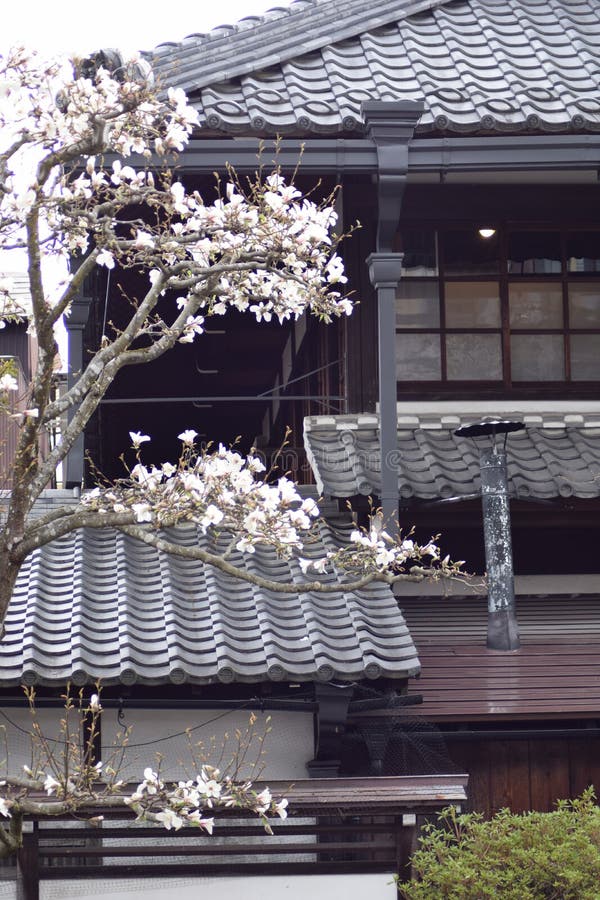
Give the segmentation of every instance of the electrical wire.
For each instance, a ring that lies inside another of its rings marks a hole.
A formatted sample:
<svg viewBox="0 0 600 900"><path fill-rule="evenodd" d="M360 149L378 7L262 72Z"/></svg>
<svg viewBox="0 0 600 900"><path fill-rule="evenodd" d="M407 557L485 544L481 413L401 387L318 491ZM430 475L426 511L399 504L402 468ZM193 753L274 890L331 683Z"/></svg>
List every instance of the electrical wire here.
<svg viewBox="0 0 600 900"><path fill-rule="evenodd" d="M182 731L151 740L138 743L127 743L127 749L133 749L147 746L185 736L190 733L204 728L225 717L242 709L262 703L259 699L255 697L241 703L240 705L226 711L198 725L187 728ZM0 708L0 715L17 731L31 737L31 731L21 726L15 722ZM44 739L50 743L67 745L69 742L57 738L53 738L44 736Z"/></svg>
<svg viewBox="0 0 600 900"><path fill-rule="evenodd" d="M127 750L131 749L140 748L171 740L179 737L183 737L191 733L206 727L234 712L237 712L242 709L247 708L257 700L257 698L252 698L239 706L224 712L201 724L187 728L182 731L166 736L159 738L155 738L151 740L137 743L127 743Z"/></svg>
<svg viewBox="0 0 600 900"><path fill-rule="evenodd" d="M263 712L265 708L264 700L255 696L239 703L239 705L225 711L200 724L185 729L181 731L158 738L147 741L136 743L127 742L127 750L131 749L140 748L175 739L179 737L183 737L191 733L207 727L231 714L247 708L259 706ZM0 708L0 715L16 730L31 737L31 731L19 725L15 722ZM50 743L67 745L65 744L69 743L58 738L43 737ZM280 698L268 698L274 700L284 700L288 697ZM122 712L123 707L121 705L118 712ZM120 723L123 719L119 717Z"/></svg>

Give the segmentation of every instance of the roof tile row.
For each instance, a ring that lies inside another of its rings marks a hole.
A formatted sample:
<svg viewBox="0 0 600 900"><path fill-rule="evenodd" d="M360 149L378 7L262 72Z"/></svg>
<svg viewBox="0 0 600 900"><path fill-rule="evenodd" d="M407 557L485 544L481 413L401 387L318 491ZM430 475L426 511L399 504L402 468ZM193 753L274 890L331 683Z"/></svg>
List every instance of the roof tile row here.
<svg viewBox="0 0 600 900"><path fill-rule="evenodd" d="M81 684L101 679L106 684L257 681L286 679L309 680L404 677L420 670L413 643L389 588L375 584L359 592L305 593L292 594L266 590L196 561L165 554L110 529L78 531L31 554L23 567L8 614L0 671L0 679L5 685L23 683L62 684L69 680ZM296 561L282 561L271 551L260 547L252 557L232 559L263 578L283 584L305 580ZM348 541L348 527L322 527L320 540L311 545L307 555L319 555ZM182 544L204 540L190 527L169 532L169 539Z"/></svg>
<svg viewBox="0 0 600 900"><path fill-rule="evenodd" d="M159 76L185 88L198 101L208 128L236 132L336 132L363 129L360 107L363 100L425 99L425 110L417 131L486 132L600 130L600 7L592 0L464 0L456 2L416 2L380 0L367 7L355 0L346 3L306 1L246 29L223 31L175 46L162 46L156 49L152 62Z"/></svg>
<svg viewBox="0 0 600 900"><path fill-rule="evenodd" d="M571 427L562 422L562 427L528 427L525 431L512 434L507 444L509 489L514 497L549 499L559 497L595 498L600 496L600 427ZM398 428L397 461L400 498L438 499L471 495L480 490L479 457L475 441L454 435L454 429L461 422L458 418L452 428L441 424L438 417L437 427L422 427L418 419L412 427L400 421ZM381 472L378 422L376 417L336 417L311 417L305 421L305 443L308 457L316 477L318 490L327 496L341 497L381 495Z"/></svg>

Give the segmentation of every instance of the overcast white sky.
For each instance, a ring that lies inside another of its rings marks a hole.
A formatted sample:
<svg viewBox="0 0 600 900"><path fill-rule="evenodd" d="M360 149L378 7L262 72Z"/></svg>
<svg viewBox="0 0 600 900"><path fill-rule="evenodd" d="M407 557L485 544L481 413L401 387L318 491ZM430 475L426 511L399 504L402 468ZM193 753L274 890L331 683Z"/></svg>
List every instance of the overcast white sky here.
<svg viewBox="0 0 600 900"><path fill-rule="evenodd" d="M204 32L223 24L233 24L246 16L258 15L275 6L288 7L292 0L192 0L100 0L92 5L81 0L4 0L6 6L0 31L0 50L16 43L37 47L48 52L68 52L81 53L100 48L115 47L126 51L151 49L162 41L177 41L194 32Z"/></svg>

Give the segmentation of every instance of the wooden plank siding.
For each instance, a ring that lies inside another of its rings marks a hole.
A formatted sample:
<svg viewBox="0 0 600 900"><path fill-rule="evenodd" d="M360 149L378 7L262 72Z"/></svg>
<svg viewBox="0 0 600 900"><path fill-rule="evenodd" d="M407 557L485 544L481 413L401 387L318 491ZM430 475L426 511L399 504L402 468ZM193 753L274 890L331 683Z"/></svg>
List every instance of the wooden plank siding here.
<svg viewBox="0 0 600 900"><path fill-rule="evenodd" d="M517 597L517 611L522 643L520 650L509 652L490 651L486 647L487 608L485 596L401 598L400 604L417 647L422 667L421 677L410 681L409 694L422 696L424 702L410 707L410 715L441 726L452 766L469 773L469 808L490 816L505 806L516 812L553 810L558 799L576 797L591 784L600 792L600 735L597 723L600 718L600 594Z"/></svg>
<svg viewBox="0 0 600 900"><path fill-rule="evenodd" d="M409 683L409 694L423 696L423 702L411 708L411 713L435 722L459 721L479 721L493 719L533 719L582 718L600 716L600 596L563 596L559 597L518 597L517 609L522 645L520 649L506 653L487 649L485 645L487 614L485 600L481 598L402 598L401 605L421 659L422 675Z"/></svg>
<svg viewBox="0 0 600 900"><path fill-rule="evenodd" d="M448 743L453 763L469 774L469 793L468 808L481 811L487 818L505 806L518 813L530 810L549 811L555 808L556 800L577 796L591 784L600 790L600 737L580 737L568 739L494 740L475 739Z"/></svg>

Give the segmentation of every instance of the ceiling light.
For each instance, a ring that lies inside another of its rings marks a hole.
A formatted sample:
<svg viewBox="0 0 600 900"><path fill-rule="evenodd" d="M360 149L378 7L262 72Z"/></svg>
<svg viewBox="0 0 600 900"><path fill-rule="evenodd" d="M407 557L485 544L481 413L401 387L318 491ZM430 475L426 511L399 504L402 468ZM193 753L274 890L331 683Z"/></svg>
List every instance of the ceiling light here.
<svg viewBox="0 0 600 900"><path fill-rule="evenodd" d="M483 239L488 239L492 237L496 234L496 229L488 227L482 227L477 230L479 234Z"/></svg>

